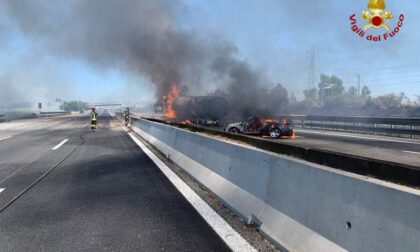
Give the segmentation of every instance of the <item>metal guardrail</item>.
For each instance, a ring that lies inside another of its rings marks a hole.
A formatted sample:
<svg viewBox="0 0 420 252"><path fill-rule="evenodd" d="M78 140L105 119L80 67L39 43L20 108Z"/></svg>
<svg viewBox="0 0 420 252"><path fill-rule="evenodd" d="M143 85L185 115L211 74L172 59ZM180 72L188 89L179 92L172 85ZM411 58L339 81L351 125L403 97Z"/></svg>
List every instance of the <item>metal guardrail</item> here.
<svg viewBox="0 0 420 252"><path fill-rule="evenodd" d="M354 117L322 116L291 115L286 117L292 118L295 127L316 129L338 131L343 131L372 134L380 133L394 136L415 138L420 136L420 118L413 118L369 117Z"/></svg>
<svg viewBox="0 0 420 252"><path fill-rule="evenodd" d="M12 112L0 113L0 123L8 121L10 121L22 119L28 119L40 117L49 117L66 115L70 115L72 113L70 112L57 111L55 112L40 112L39 116L36 112L32 112L10 111Z"/></svg>
<svg viewBox="0 0 420 252"><path fill-rule="evenodd" d="M4 121L10 121L22 119L28 119L37 118L38 116L35 112L29 111L11 111L7 112L4 112Z"/></svg>
<svg viewBox="0 0 420 252"><path fill-rule="evenodd" d="M58 116L65 115L69 115L72 113L70 112L58 111L56 112L40 112L40 117L49 117Z"/></svg>

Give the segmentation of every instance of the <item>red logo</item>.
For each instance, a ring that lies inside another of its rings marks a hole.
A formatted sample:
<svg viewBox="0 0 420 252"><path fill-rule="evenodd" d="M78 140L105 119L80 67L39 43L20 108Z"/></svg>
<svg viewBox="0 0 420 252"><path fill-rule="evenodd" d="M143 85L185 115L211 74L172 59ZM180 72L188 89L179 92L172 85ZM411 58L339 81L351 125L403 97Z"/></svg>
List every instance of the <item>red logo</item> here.
<svg viewBox="0 0 420 252"><path fill-rule="evenodd" d="M359 36L369 41L378 42L387 40L396 36L402 28L404 20L404 15L400 14L393 29L386 23L392 22L393 18L391 11L386 11L386 5L384 0L369 0L368 5L368 11L362 11L361 19L368 23L362 27L359 27L356 18L356 14L352 14L350 17L351 26L351 30ZM389 31L381 34L367 34L367 32L370 28L377 29L382 29Z"/></svg>

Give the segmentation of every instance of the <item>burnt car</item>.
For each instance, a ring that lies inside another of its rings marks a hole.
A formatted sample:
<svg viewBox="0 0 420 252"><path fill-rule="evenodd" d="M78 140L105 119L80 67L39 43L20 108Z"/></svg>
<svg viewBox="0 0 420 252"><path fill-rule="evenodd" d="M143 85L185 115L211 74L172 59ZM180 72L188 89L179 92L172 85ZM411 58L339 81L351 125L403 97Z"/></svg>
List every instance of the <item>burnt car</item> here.
<svg viewBox="0 0 420 252"><path fill-rule="evenodd" d="M184 120L180 123L187 125L196 125L212 127L221 127L222 125L222 124L219 120L201 119L191 119L193 120L186 119L188 120Z"/></svg>
<svg viewBox="0 0 420 252"><path fill-rule="evenodd" d="M288 124L286 120L282 118L281 122L272 119L260 118L256 116L253 116L242 122L235 123L229 124L225 127L225 131L230 133L239 134L253 135L257 136L275 138L273 139L280 138L293 138L295 137L293 129L290 124Z"/></svg>

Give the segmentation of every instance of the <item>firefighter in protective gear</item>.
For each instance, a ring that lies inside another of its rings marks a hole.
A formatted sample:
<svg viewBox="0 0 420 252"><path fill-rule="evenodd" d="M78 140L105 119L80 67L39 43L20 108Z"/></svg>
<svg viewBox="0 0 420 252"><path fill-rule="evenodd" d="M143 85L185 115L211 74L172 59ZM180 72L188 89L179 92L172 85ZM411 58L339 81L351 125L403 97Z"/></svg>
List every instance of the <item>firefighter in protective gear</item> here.
<svg viewBox="0 0 420 252"><path fill-rule="evenodd" d="M97 116L98 114L96 113L95 108L92 108L92 110L90 114L91 122L91 129L96 129L97 127Z"/></svg>
<svg viewBox="0 0 420 252"><path fill-rule="evenodd" d="M125 125L127 126L129 124L130 114L129 108L127 107L124 112Z"/></svg>

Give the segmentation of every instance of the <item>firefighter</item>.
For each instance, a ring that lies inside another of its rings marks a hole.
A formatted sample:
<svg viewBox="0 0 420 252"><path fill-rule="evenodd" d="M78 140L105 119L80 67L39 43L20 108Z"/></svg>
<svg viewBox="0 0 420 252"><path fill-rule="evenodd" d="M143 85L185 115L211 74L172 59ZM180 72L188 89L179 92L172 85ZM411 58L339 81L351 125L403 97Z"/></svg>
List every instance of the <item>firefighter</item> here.
<svg viewBox="0 0 420 252"><path fill-rule="evenodd" d="M94 107L93 106L91 113L90 112L91 124L91 129L96 129L97 127L97 116L98 114L96 112Z"/></svg>
<svg viewBox="0 0 420 252"><path fill-rule="evenodd" d="M130 111L128 107L127 107L124 112L125 125L127 126L129 123L130 115Z"/></svg>

